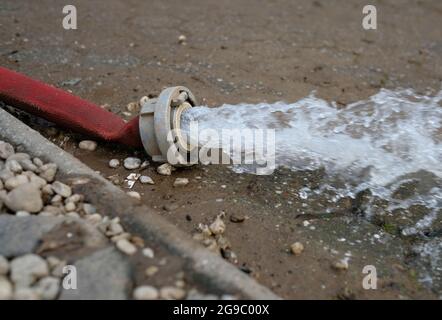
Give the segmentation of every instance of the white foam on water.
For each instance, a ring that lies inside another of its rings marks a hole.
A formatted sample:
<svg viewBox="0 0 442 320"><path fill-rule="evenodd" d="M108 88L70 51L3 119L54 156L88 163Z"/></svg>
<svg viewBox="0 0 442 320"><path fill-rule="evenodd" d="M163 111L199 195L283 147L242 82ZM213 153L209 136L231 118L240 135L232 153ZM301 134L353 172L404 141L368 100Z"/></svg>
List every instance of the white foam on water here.
<svg viewBox="0 0 442 320"><path fill-rule="evenodd" d="M429 213L415 224L403 230L403 235L414 235L429 227L437 219L442 207L442 91L433 96L420 95L409 89L392 91L383 89L378 93L366 100L356 102L340 109L334 104L318 98L313 94L294 103L286 103L282 102L253 104L223 105L217 108L197 107L191 109L182 116L183 130L188 132L190 121L197 121L200 130L213 129L219 132L223 129L274 129L276 140L276 165L294 170L313 170L324 168L328 176L339 180L344 183L339 186L329 182L321 186L316 190L300 190L301 198L306 199L312 194L319 194L331 189L335 195L330 200L335 202L344 197L355 197L358 192L368 189L376 196L389 201L387 210L406 209L414 205L422 205L429 209ZM401 185L423 180L426 189L403 199L397 199L393 194ZM234 166L236 172L253 172L248 165ZM425 250L421 253L428 257L429 247L422 246ZM245 149L244 154L254 151ZM199 140L201 145L207 142ZM438 254L441 250L432 250Z"/></svg>

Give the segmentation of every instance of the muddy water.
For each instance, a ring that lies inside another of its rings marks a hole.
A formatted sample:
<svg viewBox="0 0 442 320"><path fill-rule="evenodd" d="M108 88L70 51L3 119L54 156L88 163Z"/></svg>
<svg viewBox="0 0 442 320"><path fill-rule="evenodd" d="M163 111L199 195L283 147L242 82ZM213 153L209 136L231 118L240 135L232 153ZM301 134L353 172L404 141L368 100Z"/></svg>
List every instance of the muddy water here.
<svg viewBox="0 0 442 320"><path fill-rule="evenodd" d="M411 90L383 90L366 100L350 104L341 110L334 104L318 98L313 94L295 103L253 104L225 105L218 108L198 107L192 109L183 116L183 130L195 141L197 137L199 144L222 148L233 158L239 147L244 160L246 155L256 153L255 161L259 161L263 151L257 152L256 145L244 142L246 134L250 137L249 129L272 129L275 135L274 156L276 167L288 168L294 171L305 170L323 170L325 177L319 186L301 188L299 196L304 200L314 202L325 197L329 204L328 212L333 213L331 208L342 198L350 197L355 200L357 211L368 219L377 221L385 230L403 237L418 238L424 240L414 247L414 251L427 266L420 275L420 281L430 286L441 287L442 265L441 215L442 211L442 91L434 96L419 95ZM240 164L232 167L237 173L253 173L257 166ZM236 136L244 141L234 146L230 137L222 132L226 129L236 130ZM191 131L191 124L198 125L198 131Z"/></svg>

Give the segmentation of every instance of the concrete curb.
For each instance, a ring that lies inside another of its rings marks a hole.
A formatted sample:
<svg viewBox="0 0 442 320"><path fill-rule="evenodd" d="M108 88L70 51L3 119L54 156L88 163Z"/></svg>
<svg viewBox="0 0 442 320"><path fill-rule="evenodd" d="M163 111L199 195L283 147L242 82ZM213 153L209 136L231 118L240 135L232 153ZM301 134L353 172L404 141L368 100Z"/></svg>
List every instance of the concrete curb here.
<svg viewBox="0 0 442 320"><path fill-rule="evenodd" d="M0 138L21 147L29 153L46 161L56 163L59 168L59 175L68 181L80 177L86 178L87 183L73 186L74 190L87 195L87 200L95 205L103 212L110 216L118 216L129 233L136 234L152 242L156 242L165 247L172 253L184 259L186 268L196 281L208 288L214 293L230 292L239 294L245 299L281 299L277 295L237 269L237 268L193 241L190 236L168 222L148 207L140 204L130 198L120 189L96 173L80 161L47 140L36 131L27 126L4 110L0 109Z"/></svg>

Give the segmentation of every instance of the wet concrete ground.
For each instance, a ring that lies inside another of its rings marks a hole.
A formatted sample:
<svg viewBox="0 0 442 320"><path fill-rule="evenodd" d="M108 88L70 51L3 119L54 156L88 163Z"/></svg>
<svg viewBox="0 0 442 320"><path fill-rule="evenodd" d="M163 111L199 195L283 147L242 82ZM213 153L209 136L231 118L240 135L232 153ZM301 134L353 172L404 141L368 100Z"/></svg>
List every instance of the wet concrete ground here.
<svg viewBox="0 0 442 320"><path fill-rule="evenodd" d="M433 93L440 90L442 77L442 27L442 5L437 1L404 1L399 4L375 0L379 14L377 31L364 31L361 26L363 1L276 1L261 3L250 1L223 1L155 2L110 0L105 2L73 1L78 10L78 31L62 30L61 2L45 0L38 2L4 0L0 5L0 64L70 91L128 118L136 115L123 115L126 105L144 95L157 95L165 86L184 85L190 88L202 104L216 106L224 103L294 101L316 89L318 96L335 101L343 107L350 102L366 98L382 88L410 87L420 92ZM148 187L136 184L134 190L141 192L145 203L162 210L164 216L184 230L194 233L199 222L209 223L222 211L226 212L226 236L238 258L238 267L285 298L433 298L439 295L438 289L428 290L417 281L421 266L415 264L410 249L414 241L402 238L384 224L374 222L355 212L353 200L347 199L336 205L334 214L322 213L320 202L302 201L298 191L306 184L321 183L322 172L294 172L278 171L274 175L262 177L236 174L226 167L196 167L175 171L172 177L158 176L153 165L144 171L157 183ZM82 138L63 131L41 129L46 136L107 177L117 174L123 179L130 172L121 168L114 171L106 166L110 159L143 154L143 150L131 150L103 144L93 153L77 150L76 145ZM376 265L380 279L378 290L367 291L362 288L362 267L368 264ZM295 257L289 251L290 243L303 242L306 251ZM351 253L348 270L334 270L333 264L346 256ZM188 177L191 184L178 190L172 187L175 177ZM249 217L243 223L233 223L228 220L233 213ZM183 33L187 38L186 46L179 44L178 38Z"/></svg>

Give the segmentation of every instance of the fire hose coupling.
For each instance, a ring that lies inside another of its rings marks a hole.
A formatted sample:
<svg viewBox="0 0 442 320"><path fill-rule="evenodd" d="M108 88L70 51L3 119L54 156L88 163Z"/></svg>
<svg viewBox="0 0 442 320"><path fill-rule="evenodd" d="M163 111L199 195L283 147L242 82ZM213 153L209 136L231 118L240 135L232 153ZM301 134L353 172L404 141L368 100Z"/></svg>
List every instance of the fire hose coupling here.
<svg viewBox="0 0 442 320"><path fill-rule="evenodd" d="M153 161L158 162L168 162L175 165L186 165L187 156L193 148L182 134L181 129L181 114L196 105L196 100L193 94L187 87L180 86L165 88L157 98L150 99L146 97L141 98L140 102L141 110L139 120L139 130L142 143L147 154L151 156Z"/></svg>

